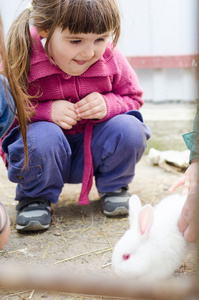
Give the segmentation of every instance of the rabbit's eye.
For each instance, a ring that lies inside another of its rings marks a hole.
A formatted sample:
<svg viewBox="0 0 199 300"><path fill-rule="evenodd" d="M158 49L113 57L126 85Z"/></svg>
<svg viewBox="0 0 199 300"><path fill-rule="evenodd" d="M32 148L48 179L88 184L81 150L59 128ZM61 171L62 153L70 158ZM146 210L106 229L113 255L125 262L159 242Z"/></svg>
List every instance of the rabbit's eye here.
<svg viewBox="0 0 199 300"><path fill-rule="evenodd" d="M123 254L123 258L122 256L123 260L128 260L130 258L130 254Z"/></svg>

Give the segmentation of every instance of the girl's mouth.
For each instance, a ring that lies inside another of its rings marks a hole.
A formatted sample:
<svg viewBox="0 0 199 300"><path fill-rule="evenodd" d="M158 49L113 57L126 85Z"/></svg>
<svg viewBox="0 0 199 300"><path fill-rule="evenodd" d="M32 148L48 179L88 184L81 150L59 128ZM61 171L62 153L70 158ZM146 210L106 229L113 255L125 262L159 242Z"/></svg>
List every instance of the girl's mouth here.
<svg viewBox="0 0 199 300"><path fill-rule="evenodd" d="M83 65L88 62L85 60L74 60L77 64L82 65Z"/></svg>

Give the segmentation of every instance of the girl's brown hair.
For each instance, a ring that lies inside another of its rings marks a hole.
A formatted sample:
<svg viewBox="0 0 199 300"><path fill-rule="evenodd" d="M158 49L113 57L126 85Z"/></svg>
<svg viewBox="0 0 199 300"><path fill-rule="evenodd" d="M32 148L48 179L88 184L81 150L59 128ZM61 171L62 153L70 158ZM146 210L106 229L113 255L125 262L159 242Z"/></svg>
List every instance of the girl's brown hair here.
<svg viewBox="0 0 199 300"><path fill-rule="evenodd" d="M19 120L22 137L24 145L25 156L24 167L28 165L28 152L27 141L27 137L26 133L27 129L26 127L28 118L31 114L31 107L29 103L28 97L24 94L20 88L19 84L9 63L5 48L3 31L3 27L1 15L0 16L0 61L2 65L2 69L0 72L6 77L7 77L11 90L15 103L17 111L17 116ZM6 86L5 84L5 88L6 90Z"/></svg>
<svg viewBox="0 0 199 300"><path fill-rule="evenodd" d="M32 9L25 9L15 21L11 27L8 42L8 55L9 61L19 81L21 87L24 92L27 93L27 76L30 69L31 41L29 26L29 20L33 19L33 25L37 28L38 32L43 31L43 30L48 32L45 48L46 52L50 59L48 48L49 41L57 27L59 27L63 30L68 28L70 32L74 34L81 33L90 33L101 34L107 32L111 32L112 36L113 44L115 46L119 38L120 32L120 16L118 6L116 0L36 0L32 0Z"/></svg>

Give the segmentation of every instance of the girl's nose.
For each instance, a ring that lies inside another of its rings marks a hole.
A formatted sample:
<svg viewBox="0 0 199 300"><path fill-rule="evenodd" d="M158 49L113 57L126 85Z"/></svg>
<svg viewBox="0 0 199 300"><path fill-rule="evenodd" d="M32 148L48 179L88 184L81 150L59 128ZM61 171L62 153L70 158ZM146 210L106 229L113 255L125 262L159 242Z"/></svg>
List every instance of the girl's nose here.
<svg viewBox="0 0 199 300"><path fill-rule="evenodd" d="M85 45L85 46L81 53L83 57L83 58L88 59L92 58L94 55L94 45L90 44L89 44Z"/></svg>

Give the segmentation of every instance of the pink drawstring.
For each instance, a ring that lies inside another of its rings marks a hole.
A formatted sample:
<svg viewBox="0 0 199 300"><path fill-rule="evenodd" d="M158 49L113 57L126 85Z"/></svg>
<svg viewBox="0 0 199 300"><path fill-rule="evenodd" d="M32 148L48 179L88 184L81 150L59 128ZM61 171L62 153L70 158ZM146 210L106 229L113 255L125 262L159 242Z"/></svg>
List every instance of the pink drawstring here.
<svg viewBox="0 0 199 300"><path fill-rule="evenodd" d="M84 170L83 174L82 187L79 199L79 204L82 205L86 205L90 203L88 196L89 193L91 189L93 181L93 165L91 148L91 144L93 129L93 125L92 121L89 121L86 125L85 129L84 142Z"/></svg>

